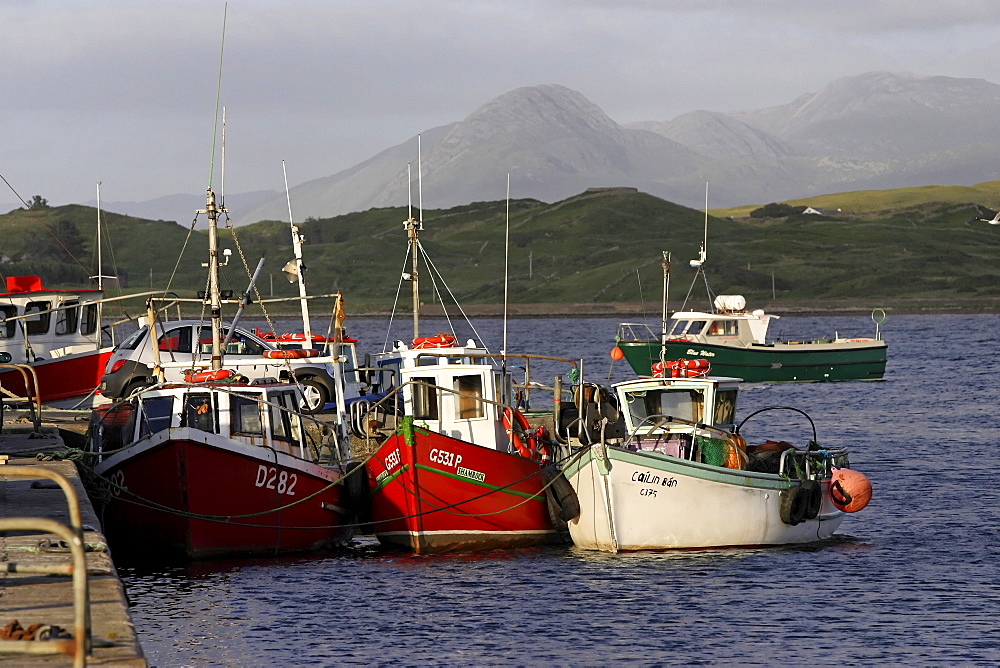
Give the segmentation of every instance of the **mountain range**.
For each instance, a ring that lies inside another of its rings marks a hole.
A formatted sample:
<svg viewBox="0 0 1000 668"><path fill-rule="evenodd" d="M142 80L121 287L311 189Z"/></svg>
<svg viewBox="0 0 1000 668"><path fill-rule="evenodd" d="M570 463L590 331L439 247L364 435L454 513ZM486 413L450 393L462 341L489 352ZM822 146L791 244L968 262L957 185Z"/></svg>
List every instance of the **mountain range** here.
<svg viewBox="0 0 1000 668"><path fill-rule="evenodd" d="M504 198L509 173L512 196L554 202L594 187L628 186L686 206L702 207L707 183L711 184L711 207L725 207L806 197L835 192L942 184L971 184L1000 178L1000 86L984 80L876 72L836 80L820 90L777 107L739 112L692 111L670 120L619 124L577 91L551 84L514 89L488 102L464 119L420 133L423 201L427 207L439 208ZM297 218L326 217L378 207L405 206L408 200L408 164L413 164L414 199L418 141L417 136L338 173L291 188ZM231 196L228 203L238 225L288 216L285 194L260 192ZM153 218L147 203L111 203L110 210ZM191 194L191 211L201 205L198 194Z"/></svg>

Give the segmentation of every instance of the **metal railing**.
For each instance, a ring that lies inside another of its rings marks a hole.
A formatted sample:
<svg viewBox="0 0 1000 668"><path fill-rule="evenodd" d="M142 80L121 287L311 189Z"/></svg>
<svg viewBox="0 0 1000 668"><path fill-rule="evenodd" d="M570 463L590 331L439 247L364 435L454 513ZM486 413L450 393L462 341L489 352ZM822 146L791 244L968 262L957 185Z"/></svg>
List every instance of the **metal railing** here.
<svg viewBox="0 0 1000 668"><path fill-rule="evenodd" d="M22 397L15 394L7 389L0 386L0 428L2 428L2 421L3 403L8 399L17 403L28 403L31 419L36 433L41 432L41 409L40 390L36 370L30 366L23 364L0 364L0 369L9 369L19 371L22 377L26 396Z"/></svg>
<svg viewBox="0 0 1000 668"><path fill-rule="evenodd" d="M73 637L69 639L52 639L44 641L0 641L0 653L51 654L64 654L72 656L74 666L84 666L92 648L89 587L79 500L74 487L66 477L55 471L43 467L5 466L0 470L0 476L32 478L46 478L56 482L67 498L71 528L50 519L33 517L15 518L0 518L0 531L25 530L41 530L58 536L71 548L72 564L55 565L19 564L15 562L7 562L4 569L9 573L30 573L71 576L73 589Z"/></svg>

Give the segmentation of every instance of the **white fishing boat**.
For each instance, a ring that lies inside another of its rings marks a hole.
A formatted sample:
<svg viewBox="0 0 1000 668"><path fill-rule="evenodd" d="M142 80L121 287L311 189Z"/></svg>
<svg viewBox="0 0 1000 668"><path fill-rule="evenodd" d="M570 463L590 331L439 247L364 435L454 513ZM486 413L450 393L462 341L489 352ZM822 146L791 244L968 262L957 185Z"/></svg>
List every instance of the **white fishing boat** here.
<svg viewBox="0 0 1000 668"><path fill-rule="evenodd" d="M807 543L831 538L848 513L862 509L870 497L871 488L863 474L850 470L847 449L817 446L815 433L806 448L797 449L784 442L767 441L758 446L747 446L734 419L740 380L720 377L674 377L661 371L662 377L643 377L614 385L610 393L591 402L593 413L602 417L590 431L591 444L583 444L563 469L579 499L581 514L568 525L575 546L608 552Z"/></svg>

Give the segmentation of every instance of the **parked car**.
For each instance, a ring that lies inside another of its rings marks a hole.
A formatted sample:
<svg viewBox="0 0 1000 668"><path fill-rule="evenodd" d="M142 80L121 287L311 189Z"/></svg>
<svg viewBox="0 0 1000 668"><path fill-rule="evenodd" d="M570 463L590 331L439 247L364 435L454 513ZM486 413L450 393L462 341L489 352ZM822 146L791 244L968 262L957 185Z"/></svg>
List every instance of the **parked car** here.
<svg viewBox="0 0 1000 668"><path fill-rule="evenodd" d="M290 369L294 371L295 378L304 390L303 411L314 414L336 397L332 363L329 357L284 359L267 359L264 352L279 348L238 327L224 349L224 363L226 368L252 379L268 377L291 381ZM182 382L185 372L210 369L212 335L210 326L202 322L181 320L164 324L157 343L160 360L167 381ZM100 387L100 394L115 400L126 397L138 389L156 382L153 370L155 363L149 335L149 326L143 326L116 347L107 363ZM228 333L227 329L223 334L224 340Z"/></svg>

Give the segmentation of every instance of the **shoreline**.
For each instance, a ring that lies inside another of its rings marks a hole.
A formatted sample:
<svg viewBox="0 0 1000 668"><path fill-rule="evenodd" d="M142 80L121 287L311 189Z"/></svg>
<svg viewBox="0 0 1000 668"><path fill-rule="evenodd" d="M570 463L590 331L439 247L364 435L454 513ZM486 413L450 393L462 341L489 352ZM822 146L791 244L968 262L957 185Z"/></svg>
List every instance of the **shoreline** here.
<svg viewBox="0 0 1000 668"><path fill-rule="evenodd" d="M921 299L895 299L882 302L868 301L861 304L844 300L788 301L768 301L748 304L751 309L759 308L770 314L779 315L827 316L834 315L868 316L881 308L887 315L988 314L1000 313L1000 297L968 299L935 298ZM517 318L569 317L629 317L660 318L660 305L655 303L618 303L576 303L572 304L526 303L508 304L507 316ZM449 317L461 316L463 312L469 316L488 317L504 317L503 304L472 304L463 306L460 312L457 307L449 307L447 313ZM388 317L390 310L367 310L362 308L352 313L348 303L348 317ZM444 309L438 304L422 304L420 310L421 317L445 317ZM703 303L690 308L705 308ZM670 302L675 309L680 303Z"/></svg>

